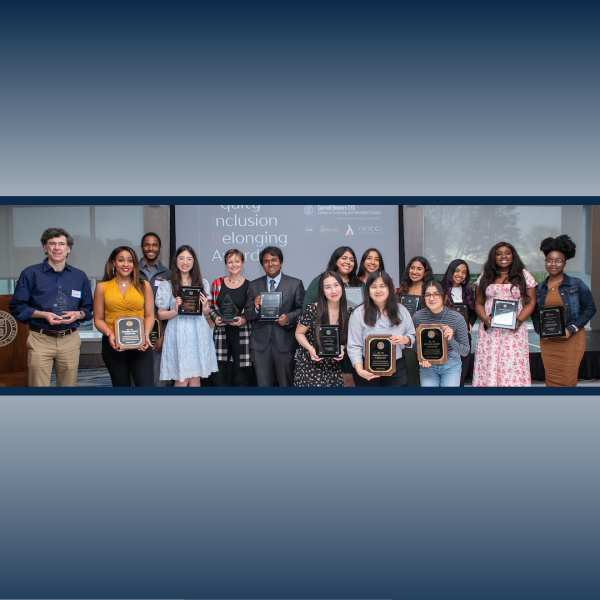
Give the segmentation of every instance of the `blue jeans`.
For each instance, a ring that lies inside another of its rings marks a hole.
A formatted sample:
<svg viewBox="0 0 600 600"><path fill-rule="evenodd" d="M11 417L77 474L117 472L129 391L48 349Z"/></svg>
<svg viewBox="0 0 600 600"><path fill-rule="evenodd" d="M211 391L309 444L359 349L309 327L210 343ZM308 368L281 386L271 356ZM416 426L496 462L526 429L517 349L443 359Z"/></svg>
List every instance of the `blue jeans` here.
<svg viewBox="0 0 600 600"><path fill-rule="evenodd" d="M433 365L427 368L420 367L420 375L421 387L459 387L460 383L462 367L462 362L458 353L454 351L450 351L448 361L442 365Z"/></svg>

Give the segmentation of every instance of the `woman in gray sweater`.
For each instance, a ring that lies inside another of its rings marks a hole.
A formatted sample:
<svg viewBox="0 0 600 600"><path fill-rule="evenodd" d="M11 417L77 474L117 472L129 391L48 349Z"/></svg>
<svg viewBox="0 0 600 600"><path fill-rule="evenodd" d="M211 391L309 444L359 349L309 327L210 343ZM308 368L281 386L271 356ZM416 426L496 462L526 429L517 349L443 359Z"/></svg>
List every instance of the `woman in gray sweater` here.
<svg viewBox="0 0 600 600"><path fill-rule="evenodd" d="M466 356L470 351L467 326L465 319L457 312L447 307L447 294L441 283L435 280L428 283L424 291L425 308L418 311L412 316L415 329L424 324L443 324L443 336L448 340L448 360L442 365L432 365L427 361L419 362L421 387L459 387L462 368L461 356Z"/></svg>

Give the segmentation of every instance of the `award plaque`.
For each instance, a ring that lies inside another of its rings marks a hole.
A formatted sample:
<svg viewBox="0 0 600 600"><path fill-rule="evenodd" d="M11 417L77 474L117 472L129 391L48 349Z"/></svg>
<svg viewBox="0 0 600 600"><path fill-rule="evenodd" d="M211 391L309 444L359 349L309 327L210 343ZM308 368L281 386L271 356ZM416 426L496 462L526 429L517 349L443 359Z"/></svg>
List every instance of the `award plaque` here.
<svg viewBox="0 0 600 600"><path fill-rule="evenodd" d="M394 374L396 370L396 351L395 347L391 342L391 335L387 334L374 334L368 336L365 341L365 360L364 369L371 374L382 376L390 376Z"/></svg>
<svg viewBox="0 0 600 600"><path fill-rule="evenodd" d="M538 309L540 324L540 339L565 338L566 336L565 311L563 306L557 306L555 307Z"/></svg>
<svg viewBox="0 0 600 600"><path fill-rule="evenodd" d="M443 365L448 359L448 340L443 336L443 324L424 324L418 326L416 330L417 354L418 362L427 361L433 365Z"/></svg>
<svg viewBox="0 0 600 600"><path fill-rule="evenodd" d="M63 314L69 310L67 297L61 292L59 287L58 293L53 302L53 314L59 316L63 316Z"/></svg>
<svg viewBox="0 0 600 600"><path fill-rule="evenodd" d="M405 306L409 313L412 319L415 312L421 308L422 296L418 295L409 295L403 294L400 298L400 303Z"/></svg>
<svg viewBox="0 0 600 600"><path fill-rule="evenodd" d="M145 345L145 330L144 319L138 316L127 316L123 317L119 317L114 320L114 328L117 345L123 350L133 350L141 348Z"/></svg>
<svg viewBox="0 0 600 600"><path fill-rule="evenodd" d="M519 310L519 301L494 299L493 304L491 318L491 327L510 329L514 329L516 325L516 321Z"/></svg>
<svg viewBox="0 0 600 600"><path fill-rule="evenodd" d="M152 329L149 335L150 335L150 341L153 346L155 345L158 339L161 335L162 331L161 325L161 321L156 317L155 316L154 324Z"/></svg>
<svg viewBox="0 0 600 600"><path fill-rule="evenodd" d="M317 332L319 339L321 343L322 349L319 348L318 343L316 346L316 352L319 357L337 357L341 354L340 333L339 325L335 324L336 325L320 325Z"/></svg>
<svg viewBox="0 0 600 600"><path fill-rule="evenodd" d="M200 294L204 292L203 287L199 286L180 286L180 296L182 300L182 303L179 307L178 314L183 315L198 316L203 314L200 298Z"/></svg>
<svg viewBox="0 0 600 600"><path fill-rule="evenodd" d="M236 319L238 314L238 310L228 294L227 294L224 300L218 308L222 323L231 323Z"/></svg>
<svg viewBox="0 0 600 600"><path fill-rule="evenodd" d="M453 310L454 310L463 316L468 326L468 305L464 303L454 303L453 306Z"/></svg>
<svg viewBox="0 0 600 600"><path fill-rule="evenodd" d="M263 292L259 295L261 296L260 313L260 320L276 320L280 318L282 311L282 292Z"/></svg>
<svg viewBox="0 0 600 600"><path fill-rule="evenodd" d="M346 287L345 290L347 305L349 309L353 310L359 305L364 303L364 287Z"/></svg>

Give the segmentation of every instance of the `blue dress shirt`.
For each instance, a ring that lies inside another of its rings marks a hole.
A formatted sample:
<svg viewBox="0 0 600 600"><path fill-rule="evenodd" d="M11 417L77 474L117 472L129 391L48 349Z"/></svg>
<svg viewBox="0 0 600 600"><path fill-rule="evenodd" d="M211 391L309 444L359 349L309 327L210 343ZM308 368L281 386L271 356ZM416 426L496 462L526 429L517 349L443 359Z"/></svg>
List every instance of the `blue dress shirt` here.
<svg viewBox="0 0 600 600"><path fill-rule="evenodd" d="M19 321L28 325L34 325L44 329L59 330L76 329L82 322L92 320L93 300L89 280L84 272L66 264L62 272L55 272L46 259L40 264L30 266L23 270L18 280L13 297L9 304L10 313ZM59 292L62 292L67 299L69 311L84 311L85 319L75 321L69 324L58 324L52 325L42 318L31 318L36 310L47 312L53 312L53 303Z"/></svg>

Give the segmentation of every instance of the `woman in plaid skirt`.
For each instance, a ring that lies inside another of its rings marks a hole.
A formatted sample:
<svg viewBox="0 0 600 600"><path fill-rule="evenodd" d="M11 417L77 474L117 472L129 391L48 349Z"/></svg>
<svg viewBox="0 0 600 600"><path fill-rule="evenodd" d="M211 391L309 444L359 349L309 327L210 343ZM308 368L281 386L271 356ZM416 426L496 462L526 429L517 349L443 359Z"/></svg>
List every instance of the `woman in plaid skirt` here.
<svg viewBox="0 0 600 600"><path fill-rule="evenodd" d="M242 267L245 260L244 254L236 249L229 249L224 256L224 261L229 275L215 280L211 287L210 313L215 325L213 336L217 356L219 372L213 379L216 386L230 386L241 387L249 385L249 369L252 365L249 346L252 324L245 321L244 314L244 307L247 297L249 282L241 274Z"/></svg>

